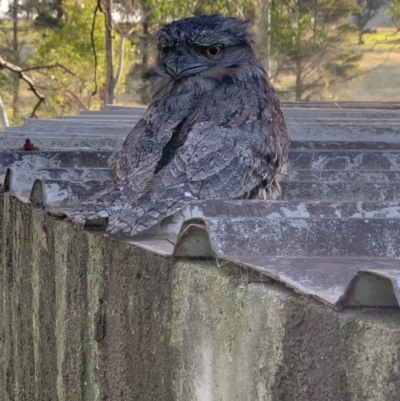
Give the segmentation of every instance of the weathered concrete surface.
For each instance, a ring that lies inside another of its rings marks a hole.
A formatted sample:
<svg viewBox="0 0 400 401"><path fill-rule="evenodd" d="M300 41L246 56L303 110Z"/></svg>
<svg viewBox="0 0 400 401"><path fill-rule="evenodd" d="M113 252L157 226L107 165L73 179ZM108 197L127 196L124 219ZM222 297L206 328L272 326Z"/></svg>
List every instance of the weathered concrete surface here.
<svg viewBox="0 0 400 401"><path fill-rule="evenodd" d="M52 400L63 401L86 400L237 401L394 401L400 399L400 311L396 309L348 309L341 313L298 295L273 282L267 282L243 269L224 263L166 259L129 245L116 242L36 211L6 193L0 196L0 287L0 400Z"/></svg>

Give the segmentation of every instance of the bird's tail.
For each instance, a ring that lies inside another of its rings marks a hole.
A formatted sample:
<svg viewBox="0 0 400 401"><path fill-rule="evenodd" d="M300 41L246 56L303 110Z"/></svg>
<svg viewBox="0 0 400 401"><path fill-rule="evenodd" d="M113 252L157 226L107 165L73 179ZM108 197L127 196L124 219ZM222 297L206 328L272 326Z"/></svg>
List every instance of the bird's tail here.
<svg viewBox="0 0 400 401"><path fill-rule="evenodd" d="M106 232L106 235L122 238L129 238L148 229L161 221L165 218L174 214L180 210L195 198L186 196L171 198L173 197L158 199L152 199L150 195L146 194L141 197L133 204L126 204L126 207L110 215Z"/></svg>
<svg viewBox="0 0 400 401"><path fill-rule="evenodd" d="M121 191L119 187L114 187L113 189L101 192L83 203L77 211L73 212L68 216L68 220L89 224L94 221L101 220L107 221L106 235L113 236L120 238L129 238L153 226L165 218L175 213L181 209L195 198L181 188L173 188L173 191L164 190L163 193L150 191L137 198L134 202L126 197Z"/></svg>
<svg viewBox="0 0 400 401"><path fill-rule="evenodd" d="M82 203L77 210L69 214L67 220L79 222L85 222L103 218L108 219L113 212L126 207L126 200L121 195L121 191L116 187L101 191Z"/></svg>

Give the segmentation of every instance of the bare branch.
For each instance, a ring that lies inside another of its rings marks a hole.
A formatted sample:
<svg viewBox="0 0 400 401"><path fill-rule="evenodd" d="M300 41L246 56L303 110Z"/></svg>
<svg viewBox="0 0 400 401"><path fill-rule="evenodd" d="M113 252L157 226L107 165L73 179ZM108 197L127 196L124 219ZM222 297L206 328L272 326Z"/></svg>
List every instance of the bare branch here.
<svg viewBox="0 0 400 401"><path fill-rule="evenodd" d="M121 76L122 72L123 63L124 55L124 45L126 38L126 36L125 35L121 35L120 39L119 48L119 52L118 65L117 72L115 78L116 85L117 85Z"/></svg>
<svg viewBox="0 0 400 401"><path fill-rule="evenodd" d="M315 47L315 41L317 25L317 21L318 5L318 0L315 0L314 16L313 33L313 44L312 48L314 51Z"/></svg>
<svg viewBox="0 0 400 401"><path fill-rule="evenodd" d="M359 74L360 76L369 74L384 65L389 59L391 53L394 48L399 45L399 42L394 42L387 52L384 60L376 66L363 72ZM385 43L389 37L395 36L400 32L400 28L397 28L396 31L390 34L387 34L383 40L375 42L370 50L373 51L375 47L376 46L380 44Z"/></svg>
<svg viewBox="0 0 400 401"><path fill-rule="evenodd" d="M117 23L113 20L112 23L114 27L121 36L124 34Z"/></svg>
<svg viewBox="0 0 400 401"><path fill-rule="evenodd" d="M319 67L321 62L325 55L328 48L328 46L324 46L321 50L320 54L316 55L318 56L312 60L310 60L310 63L304 67L302 78L303 81L310 75ZM307 68L308 66L308 70L307 72Z"/></svg>
<svg viewBox="0 0 400 401"><path fill-rule="evenodd" d="M61 81L56 77L54 77L51 82L51 85L46 82L48 81L41 82L37 82L36 86L41 89L47 91L58 91L62 92L65 97L67 97L70 102L75 104L81 109L87 110L90 108L85 103L83 99L82 99L71 90L69 84Z"/></svg>
<svg viewBox="0 0 400 401"><path fill-rule="evenodd" d="M149 11L148 11L143 15L141 19L131 26L131 27L125 35L127 37L133 33L134 28L145 21L146 19L150 17L153 11L151 10Z"/></svg>
<svg viewBox="0 0 400 401"><path fill-rule="evenodd" d="M101 3L100 5L101 0L98 0L95 8L93 13L93 17L91 31L90 36L94 59L94 70L93 75L94 89L91 94L88 101L89 107L90 108L92 97L96 95L98 91L97 74L97 69L98 63L96 47L94 37L94 33L97 14L97 10L101 9Z"/></svg>
<svg viewBox="0 0 400 401"><path fill-rule="evenodd" d="M373 51L375 47L376 46L380 44L385 43L389 37L394 36L395 36L400 32L400 28L397 28L395 32L391 34L387 34L383 40L375 42L370 50L371 51Z"/></svg>
<svg viewBox="0 0 400 401"><path fill-rule="evenodd" d="M66 72L72 75L75 75L72 71L63 65L57 62L57 63L50 65L42 65L24 68L25 69L21 69L22 72L25 72L35 70L49 69L60 68Z"/></svg>
<svg viewBox="0 0 400 401"><path fill-rule="evenodd" d="M11 63L0 57L0 69L4 68L16 74L20 80L21 79L27 83L30 89L35 95L39 99L33 110L30 116L32 118L36 116L36 112L39 107L45 100L45 96L37 91L35 84L32 79L28 77L20 67Z"/></svg>
<svg viewBox="0 0 400 401"><path fill-rule="evenodd" d="M77 103L82 109L87 110L90 108L86 105L84 103L76 94L69 90L68 89L65 93Z"/></svg>
<svg viewBox="0 0 400 401"><path fill-rule="evenodd" d="M295 10L294 6L290 5L288 1L284 0L281 0L283 4L284 3L287 6L289 10L293 13L295 12Z"/></svg>
<svg viewBox="0 0 400 401"><path fill-rule="evenodd" d="M371 69L366 72L368 74L375 70L376 70L381 67L381 66L387 62L394 47L398 46L398 43L394 43L388 51L386 55L386 58L379 64L375 67Z"/></svg>
<svg viewBox="0 0 400 401"><path fill-rule="evenodd" d="M96 9L100 11L104 16L106 29L108 34L110 38L114 38L112 34L112 27L109 26L107 20L107 12L103 10L102 6L101 5L101 0L97 0L97 4Z"/></svg>
<svg viewBox="0 0 400 401"><path fill-rule="evenodd" d="M30 116L30 118L38 117L36 115L36 112L39 107L43 102L44 104L45 98L44 96L43 98L39 98L39 100L35 106ZM34 92L37 97L38 95L36 91L35 90Z"/></svg>

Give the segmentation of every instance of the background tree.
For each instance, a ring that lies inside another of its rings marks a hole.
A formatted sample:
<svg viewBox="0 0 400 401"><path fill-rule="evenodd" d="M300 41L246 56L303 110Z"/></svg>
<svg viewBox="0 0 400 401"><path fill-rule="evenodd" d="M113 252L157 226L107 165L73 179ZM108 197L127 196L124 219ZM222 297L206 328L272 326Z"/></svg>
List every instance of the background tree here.
<svg viewBox="0 0 400 401"><path fill-rule="evenodd" d="M400 31L400 0L392 0L392 1L389 8L389 13L391 20L396 28L397 28L397 32Z"/></svg>
<svg viewBox="0 0 400 401"><path fill-rule="evenodd" d="M140 97L140 102L146 104L149 100L147 83L140 81L141 75L148 67L151 62L152 53L151 49L154 44L153 34L160 26L177 19L204 14L211 14L216 13L250 19L253 23L256 18L257 10L259 10L259 0L197 0L193 1L179 0L172 1L158 0L142 0L141 3L143 18L138 26L139 29L134 30L129 38L136 46L136 54L137 58L131 66L128 76L128 88L134 88Z"/></svg>
<svg viewBox="0 0 400 401"><path fill-rule="evenodd" d="M25 13L27 19L35 20L35 26L43 28L48 28L57 27L61 21L63 16L62 0L24 0L19 2L21 12Z"/></svg>
<svg viewBox="0 0 400 401"><path fill-rule="evenodd" d="M8 14L11 19L11 25L5 21L0 21L0 56L4 57L10 62L22 69L29 67L29 61L32 55L32 36L30 31L32 26L32 21L37 20L42 12L54 10L58 7L56 3L61 3L61 0L51 0L36 1L30 0L13 0L10 4ZM20 80L16 74L3 73L2 81L12 82L12 87L8 86L3 88L8 91L12 90L12 117L13 121L17 121L21 119L19 109L20 103Z"/></svg>
<svg viewBox="0 0 400 401"><path fill-rule="evenodd" d="M389 8L389 15L393 24L396 28L396 30L392 36L397 36L397 35L400 31L400 0L392 0L392 1ZM392 40L392 46L390 50L391 51L395 46L400 49L400 38L397 37L396 39Z"/></svg>
<svg viewBox="0 0 400 401"><path fill-rule="evenodd" d="M123 74L123 70L125 58L126 41L137 27L150 17L151 11L144 8L141 2L133 0L119 0L114 2L113 0L105 0L105 7L104 11L105 15L106 67L105 104L114 104L117 86ZM116 50L114 47L114 41L116 37L115 32L117 33L119 42ZM100 8L100 0L97 3L97 8ZM118 64L115 69L114 64Z"/></svg>
<svg viewBox="0 0 400 401"><path fill-rule="evenodd" d="M91 1L85 3L75 0L63 0L63 18L57 27L43 30L41 40L34 57L31 62L32 66L41 65L57 64L67 67L68 71L62 68L42 70L35 72L38 87L47 95L48 105L57 115L74 110L89 109L92 98L91 94L94 90L93 75L95 62L91 40L93 13L95 2ZM98 69L96 79L97 84L101 87L105 85L105 37L102 21L97 20L93 30L93 42L96 48L96 54ZM100 103L99 94L96 95L95 102Z"/></svg>
<svg viewBox="0 0 400 401"><path fill-rule="evenodd" d="M383 5L387 4L389 2L386 0L356 0L357 4L357 9L352 12L353 21L357 25L358 29L358 44L360 45L364 44L363 35L366 31L367 23L374 17L375 17Z"/></svg>
<svg viewBox="0 0 400 401"><path fill-rule="evenodd" d="M350 32L356 28L345 20L354 6L351 0L320 0L316 9L314 0L283 2L274 0L271 4L271 26L270 35L272 56L275 60L275 67L272 77L274 82L286 76L290 75L294 77L294 83L285 88L286 93L294 91L296 101L307 100L313 95L326 93L332 84L340 80L350 79L356 72L357 64L362 55L348 49L344 45Z"/></svg>
<svg viewBox="0 0 400 401"><path fill-rule="evenodd" d="M189 2L185 0L88 0L84 2L76 0L12 0L8 20L0 20L0 57L20 67L41 93L47 96L46 109L42 105L39 110L40 116L52 117L86 108L97 108L107 103L113 103L118 95L119 101L149 103L146 84L139 78L152 62L155 54L153 33L162 25L176 19L202 14L218 13L250 19L253 25L260 57L283 99L312 100L329 98L336 83L350 79L358 74L358 65L363 51L366 58L378 58L385 48L385 57L390 47L394 45L392 54L398 51L396 38L388 28L376 38L380 49L360 47L356 51L352 43L356 42L359 28L354 24L349 23L349 15L361 12L362 7L372 9L369 2L384 2L381 0L322 0L195 0ZM30 112L35 99L23 84L10 73L0 69L0 95L9 111L14 103L14 116L10 113L11 123L23 121L17 107ZM400 0L388 0L392 23L400 27Z"/></svg>
<svg viewBox="0 0 400 401"><path fill-rule="evenodd" d="M19 15L21 10L20 9L19 0L13 0L9 6L8 15L11 19L12 23L11 27L2 23L0 26L2 40L0 40L0 57L3 56L8 58L12 62L16 64L23 64L20 55L20 48L22 44L20 41L20 20ZM18 112L19 100L19 81L17 77L13 76L8 76L7 78L12 81L12 102L13 118L18 118L19 110Z"/></svg>

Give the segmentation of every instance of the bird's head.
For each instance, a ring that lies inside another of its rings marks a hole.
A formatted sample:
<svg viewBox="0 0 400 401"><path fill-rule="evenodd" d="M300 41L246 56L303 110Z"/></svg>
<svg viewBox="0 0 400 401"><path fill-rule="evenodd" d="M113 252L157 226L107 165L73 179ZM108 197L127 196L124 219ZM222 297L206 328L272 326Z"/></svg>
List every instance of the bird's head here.
<svg viewBox="0 0 400 401"><path fill-rule="evenodd" d="M194 80L214 80L222 79L226 74L255 59L253 35L250 30L250 22L230 17L223 17L219 15L205 15L175 21L163 27L156 33L158 52L156 64L143 76L153 82L153 86L162 88L181 84L185 85L185 81Z"/></svg>

